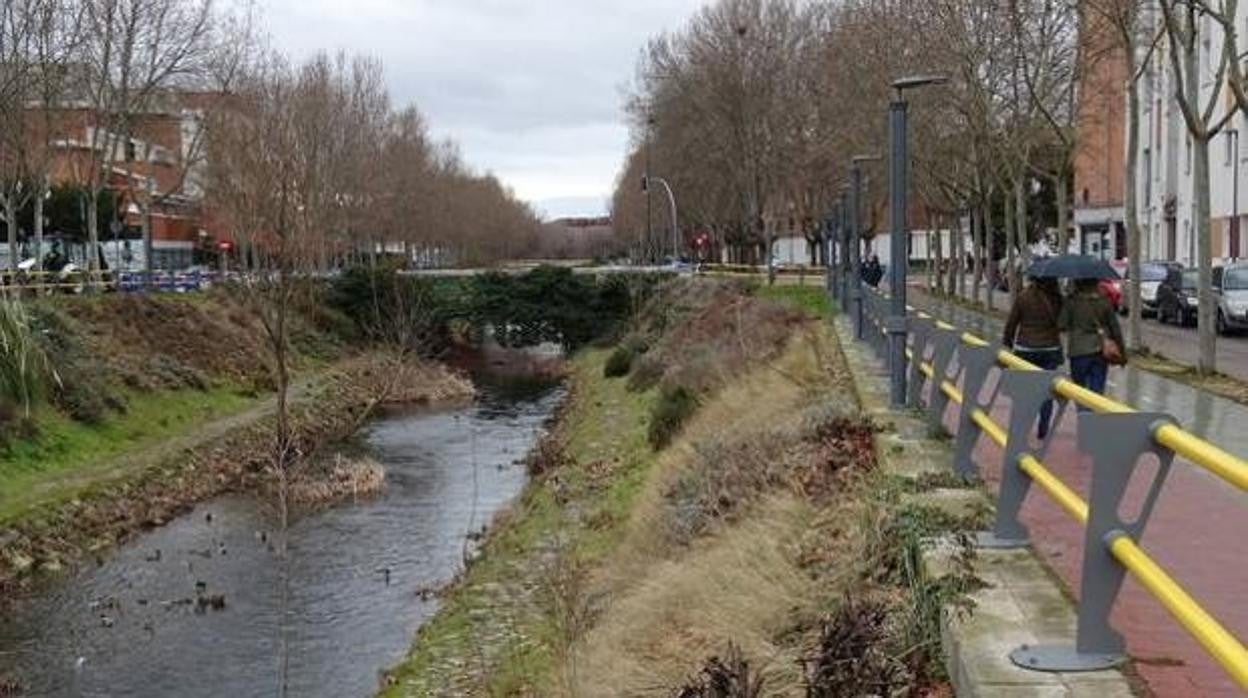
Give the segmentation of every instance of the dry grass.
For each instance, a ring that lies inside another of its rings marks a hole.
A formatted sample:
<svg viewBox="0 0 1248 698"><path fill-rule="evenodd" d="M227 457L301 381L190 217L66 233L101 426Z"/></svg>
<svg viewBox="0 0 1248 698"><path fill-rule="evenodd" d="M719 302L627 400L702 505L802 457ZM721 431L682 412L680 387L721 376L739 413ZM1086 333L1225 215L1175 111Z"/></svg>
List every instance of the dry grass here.
<svg viewBox="0 0 1248 698"><path fill-rule="evenodd" d="M301 475L291 483L289 498L291 503L299 505L321 505L338 501L373 496L384 488L385 472L384 467L372 458L349 459L340 454L335 454L332 460L323 466L301 470Z"/></svg>
<svg viewBox="0 0 1248 698"><path fill-rule="evenodd" d="M821 327L795 336L781 356L768 367L755 369L724 388L694 416L684 433L665 453L633 512L624 544L594 579L596 590L610 602L576 649L577 696L670 696L692 681L709 656L723 656L733 642L762 679L762 696L800 695L805 682L801 665L804 651L800 636L822 614L823 605L858 575L844 561L861 559L855 527L866 521L859 513L859 497L848 494L860 485L851 479L836 506L824 507L800 493L801 487L784 487L768 480L741 510L741 516L695 538L674 537L669 492L699 466L712 464L699 454L711 443L757 441L761 449L747 449L756 455L768 453L767 443L800 441L810 404L845 400L843 367L831 363L835 344ZM834 556L840 567L834 570L813 563Z"/></svg>
<svg viewBox="0 0 1248 698"><path fill-rule="evenodd" d="M765 678L765 695L788 695L801 686L800 651L779 642L803 617L814 614L815 582L796 564L797 552L777 543L798 540L814 513L807 505L787 495L767 502L755 516L678 559L652 563L641 580L613 603L581 645L578 671L581 696L620 696L669 695L688 678L699 659L723 652L729 639L760 666Z"/></svg>

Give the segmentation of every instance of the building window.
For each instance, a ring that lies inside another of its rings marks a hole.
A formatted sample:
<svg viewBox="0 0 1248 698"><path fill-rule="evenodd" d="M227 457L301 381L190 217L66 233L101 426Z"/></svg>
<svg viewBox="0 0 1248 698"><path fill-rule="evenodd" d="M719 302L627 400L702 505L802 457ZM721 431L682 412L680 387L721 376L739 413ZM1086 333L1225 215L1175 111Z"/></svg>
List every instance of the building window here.
<svg viewBox="0 0 1248 698"><path fill-rule="evenodd" d="M133 162L137 160L137 145L135 141L131 140L127 140L125 147L125 162Z"/></svg>
<svg viewBox="0 0 1248 698"><path fill-rule="evenodd" d="M1090 198L1090 194L1089 189L1085 187L1082 192L1082 197L1084 205L1088 204Z"/></svg>

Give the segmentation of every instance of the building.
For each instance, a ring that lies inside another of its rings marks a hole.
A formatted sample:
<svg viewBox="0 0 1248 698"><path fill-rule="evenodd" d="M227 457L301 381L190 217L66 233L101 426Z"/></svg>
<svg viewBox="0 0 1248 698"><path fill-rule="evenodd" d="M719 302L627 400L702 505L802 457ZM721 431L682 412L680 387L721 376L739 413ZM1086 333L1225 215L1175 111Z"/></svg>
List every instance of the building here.
<svg viewBox="0 0 1248 698"><path fill-rule="evenodd" d="M1125 54L1113 31L1097 13L1085 12L1080 18L1081 55L1084 61L1078 93L1080 97L1076 121L1078 134L1074 163L1073 244L1078 252L1113 259L1126 257L1125 190L1126 65Z"/></svg>
<svg viewBox="0 0 1248 698"><path fill-rule="evenodd" d="M1143 232L1142 249L1144 259L1160 258L1177 260L1187 265L1196 265L1196 254L1193 147L1178 103L1174 97L1175 85L1168 42L1160 41L1150 52L1147 46L1140 48L1141 60L1146 61L1140 84L1141 109L1140 124L1139 176L1137 183L1139 220ZM1227 83L1213 85L1222 51L1222 28L1206 15L1199 20L1198 61L1202 75L1199 88L1202 104L1216 93L1218 108L1214 118L1235 111L1225 129L1209 143L1211 210L1211 240L1214 259L1238 258L1243 254L1242 207L1238 200L1248 169L1248 153L1238 137L1244 126L1244 115L1236 109ZM1144 10L1145 35L1163 31L1163 20L1155 0L1149 0ZM1234 25L1248 27L1248 7L1240 7Z"/></svg>
<svg viewBox="0 0 1248 698"><path fill-rule="evenodd" d="M99 122L95 111L82 104L67 100L47 115L41 106L31 107L32 135L48 145L48 186L81 186L91 180L92 168L105 167L104 186L116 197L117 221L98 230L106 264L113 269L145 269L143 235L144 223L150 224L154 269L177 269L191 266L198 253L210 254L218 242L229 239L203 205L202 173L205 153L202 129L205 112L219 96L211 94L183 92L166 94L153 107L131 117L127 135L109 131ZM73 241L78 256L85 256L86 218L72 230L44 230L47 239Z"/></svg>

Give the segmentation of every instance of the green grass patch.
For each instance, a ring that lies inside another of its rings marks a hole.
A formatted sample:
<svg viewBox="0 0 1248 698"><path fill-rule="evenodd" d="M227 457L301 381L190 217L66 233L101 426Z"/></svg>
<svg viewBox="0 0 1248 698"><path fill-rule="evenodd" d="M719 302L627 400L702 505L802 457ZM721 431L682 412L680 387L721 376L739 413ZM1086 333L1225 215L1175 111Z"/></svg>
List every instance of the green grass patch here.
<svg viewBox="0 0 1248 698"><path fill-rule="evenodd" d="M140 458L128 463L122 457L125 453L156 446L190 429L202 426L205 421L236 413L256 403L256 399L244 397L231 387L219 387L203 391L187 390L128 395L128 409L125 414L111 415L99 424L90 425L74 421L47 406L41 407L34 416L38 432L34 438L13 441L0 452L0 524L9 521L39 506L72 499L103 480L110 480L146 465Z"/></svg>
<svg viewBox="0 0 1248 698"><path fill-rule="evenodd" d="M760 285L755 293L758 297L783 303L796 307L817 317L828 317L834 310L822 285L806 286L777 284L772 286Z"/></svg>
<svg viewBox="0 0 1248 698"><path fill-rule="evenodd" d="M603 369L610 350L586 350L573 359L574 401L560 428L568 464L529 484L510 516L491 533L480 556L449 593L435 617L422 627L407 659L390 672L390 686L381 693L388 697L440 694L547 695L553 683L562 628L557 614L549 612L548 590L552 576L568 577L568 568L585 569L606 558L624 538L624 524L656 461L647 439L647 416L654 399L654 391L630 392L624 381L606 379ZM552 547L567 561L564 569L552 570Z"/></svg>

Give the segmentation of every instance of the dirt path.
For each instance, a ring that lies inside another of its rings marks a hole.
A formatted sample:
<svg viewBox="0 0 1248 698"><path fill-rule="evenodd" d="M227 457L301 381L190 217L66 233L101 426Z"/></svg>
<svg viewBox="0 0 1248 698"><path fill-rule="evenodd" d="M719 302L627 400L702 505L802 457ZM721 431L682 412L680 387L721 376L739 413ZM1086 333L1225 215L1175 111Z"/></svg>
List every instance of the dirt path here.
<svg viewBox="0 0 1248 698"><path fill-rule="evenodd" d="M30 511L48 502L62 492L74 493L93 487L119 482L163 463L178 453L199 449L221 440L228 435L272 416L276 409L276 394L258 398L254 405L243 410L207 421L189 424L180 432L152 442L139 445L120 454L112 456L104 463L75 468L50 476L30 489L31 496L26 510ZM335 369L336 365L297 378L290 387L289 399L293 408L317 388L327 384L327 378Z"/></svg>

